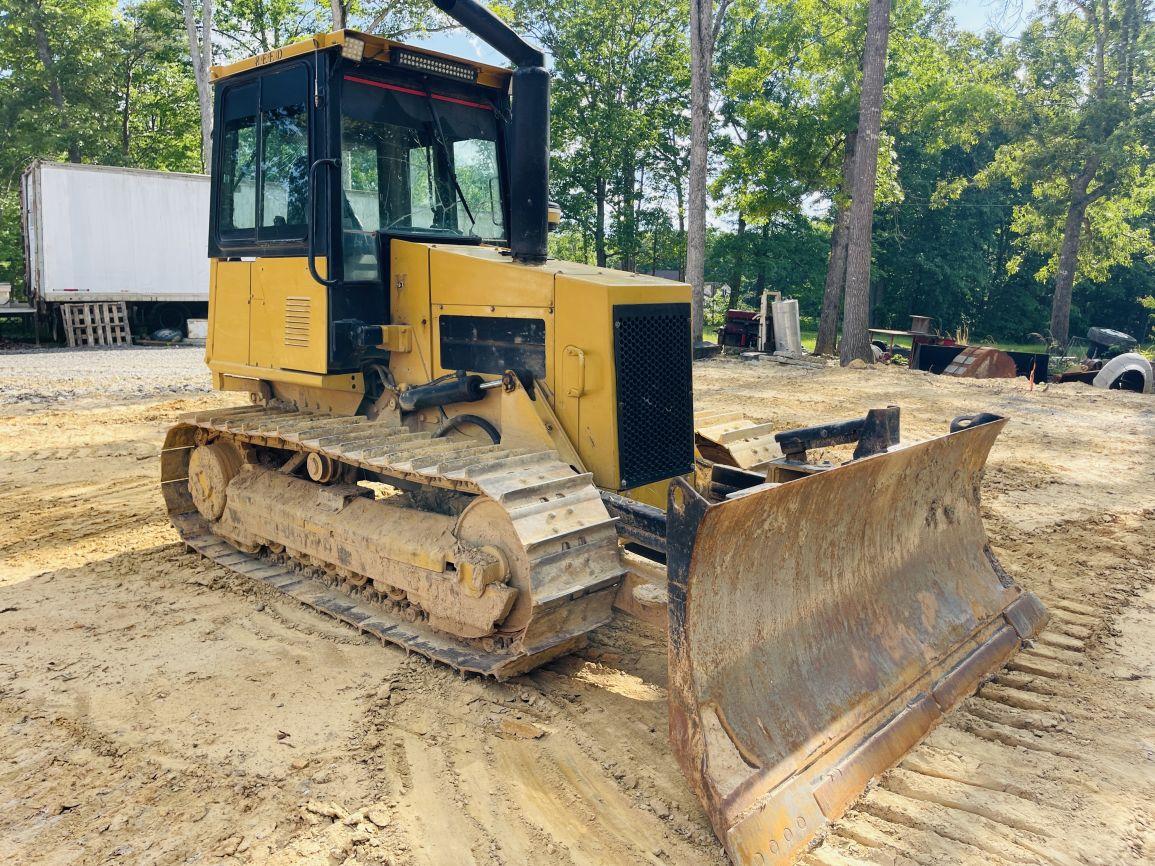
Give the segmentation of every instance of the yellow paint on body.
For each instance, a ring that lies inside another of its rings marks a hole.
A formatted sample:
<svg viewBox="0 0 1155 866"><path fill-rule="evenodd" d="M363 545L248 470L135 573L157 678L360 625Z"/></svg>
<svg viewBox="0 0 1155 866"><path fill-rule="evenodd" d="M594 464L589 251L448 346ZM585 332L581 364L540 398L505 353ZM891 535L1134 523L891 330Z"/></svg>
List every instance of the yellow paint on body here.
<svg viewBox="0 0 1155 866"><path fill-rule="evenodd" d="M599 487L621 490L617 433L617 374L614 357L613 307L618 305L690 302L690 287L685 284L618 271L570 266L571 270L559 269L555 280L554 356L565 356L556 390L555 411ZM665 506L663 489L660 507Z"/></svg>
<svg viewBox="0 0 1155 866"><path fill-rule="evenodd" d="M250 295L251 261L236 261L212 260L210 264L210 284L209 327L206 345L206 359L212 371L217 372L219 364L248 365L249 356Z"/></svg>
<svg viewBox="0 0 1155 866"><path fill-rule="evenodd" d="M533 318L545 321L546 376L537 398L551 404L541 419L555 441L568 441L567 451L590 473L599 487L620 491L613 315L614 305L689 303L690 286L645 275L552 260L536 266L519 263L495 248L393 240L389 253L390 324L402 334L388 364L398 385L418 386L453 370L441 366L439 319L444 315ZM266 258L251 262L213 262L208 359L214 373L345 392L364 390L360 374L328 373L328 291L309 277L305 258ZM468 411L500 423L503 413L496 392L479 403L447 408L447 412ZM630 491L636 499L664 508L668 482L660 482Z"/></svg>
<svg viewBox="0 0 1155 866"><path fill-rule="evenodd" d="M392 324L408 325L412 333L412 351L390 357L390 369L398 383L420 384L433 379L429 275L429 244L395 240L390 245L390 284L389 288Z"/></svg>
<svg viewBox="0 0 1155 866"><path fill-rule="evenodd" d="M410 325L422 350L390 362L397 381L417 385L451 371L441 365L438 320L441 315L495 316L544 319L546 326L546 389L552 395L554 413L582 463L602 488L620 490L617 432L616 370L614 361L613 306L635 304L690 303L690 286L656 277L555 260L531 266L516 262L496 248L394 241L391 256L393 321ZM666 484L662 482L637 490L643 501L665 508Z"/></svg>
<svg viewBox="0 0 1155 866"><path fill-rule="evenodd" d="M268 258L251 261L214 260L211 269L209 333L205 358L213 372L237 374L236 367L257 368L258 377L274 381L289 381L271 373L287 371L320 374L328 374L328 290L311 278L305 257ZM317 262L320 273L324 274L325 260Z"/></svg>

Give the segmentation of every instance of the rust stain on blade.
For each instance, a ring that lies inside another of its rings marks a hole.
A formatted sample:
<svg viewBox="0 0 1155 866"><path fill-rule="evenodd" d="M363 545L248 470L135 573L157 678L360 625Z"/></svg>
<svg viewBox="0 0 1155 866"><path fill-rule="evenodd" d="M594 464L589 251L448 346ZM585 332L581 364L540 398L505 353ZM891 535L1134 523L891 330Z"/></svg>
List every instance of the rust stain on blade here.
<svg viewBox="0 0 1155 866"><path fill-rule="evenodd" d="M788 864L826 824L844 812L874 776L896 763L989 673L1005 663L1043 624L1047 614L1037 599L1007 579L989 549L979 509L979 485L986 458L1006 419L1000 419L712 506L681 481L671 487L668 534L670 711L671 740L680 763L735 864Z"/></svg>

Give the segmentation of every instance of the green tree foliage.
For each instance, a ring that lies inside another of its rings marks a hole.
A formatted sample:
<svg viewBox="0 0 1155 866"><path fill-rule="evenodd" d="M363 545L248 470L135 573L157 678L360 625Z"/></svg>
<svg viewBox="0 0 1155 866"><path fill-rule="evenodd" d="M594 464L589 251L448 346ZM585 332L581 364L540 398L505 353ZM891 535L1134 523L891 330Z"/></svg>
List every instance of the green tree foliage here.
<svg viewBox="0 0 1155 866"><path fill-rule="evenodd" d="M1046 332L1072 178L1086 166L1086 153L1103 152L1084 227L1072 319L1076 331L1095 323L1145 330L1145 316L1138 298L1150 294L1151 161L1150 6L1123 0L1089 8L1111 8L1102 51L1109 83L1128 43L1132 98L1127 109L1097 107L1086 82L1095 75L1096 42L1084 8L1042 6L1021 41L959 32L935 0L899 0L895 7L886 86L874 234L873 319L879 325L904 327L911 313L933 315L948 330L967 325L973 334L1020 340L1033 332ZM730 214L740 212L748 223L783 215L822 213L831 221L846 203L841 180L842 143L854 124L855 79L862 46L862 2L741 0L723 39L719 88L723 115L731 127L715 146L722 159L715 186ZM755 273L749 262L743 266L744 306L754 306ZM797 234L799 246L812 245L810 233ZM803 314L813 313L812 300L802 296ZM1098 133L1103 144L1087 144Z"/></svg>
<svg viewBox="0 0 1155 866"><path fill-rule="evenodd" d="M215 43L219 54L226 59L235 59L265 52L297 41L306 36L330 30L332 12L329 6L301 0L225 0L216 5L214 27Z"/></svg>
<svg viewBox="0 0 1155 866"><path fill-rule="evenodd" d="M934 316L947 331L964 325L976 336L1016 340L1048 331L1065 234L1080 177L1087 175L1068 313L1073 334L1099 323L1147 336L1155 300L1152 228L1155 223L1155 69L1151 0L1044 0L1019 39L957 31L944 0L896 0L892 13L873 237L872 316L876 325L903 327L912 313ZM709 223L706 279L732 288L715 302L753 308L762 289L780 290L799 298L804 317L819 316L835 219L849 204L842 180L847 140L855 131L866 7L864 0L733 0L715 48L715 119L710 161L714 210ZM553 187L566 218L550 247L560 257L677 275L684 272L689 131L688 7L685 0L506 0L493 6L549 51L554 74ZM180 2L173 0L0 0L0 280L23 283L18 194L20 173L36 158L195 171L201 167L198 105ZM218 0L214 33L216 62L226 62L330 28L338 9L352 27L410 40L453 25L424 0L235 0Z"/></svg>
<svg viewBox="0 0 1155 866"><path fill-rule="evenodd" d="M811 219L799 213L749 227L741 235L727 231L713 231L709 237L707 281L733 287L735 270L741 273L744 290L738 298L736 306L746 309L757 309L762 289L778 291L799 301L801 315L808 318L816 318L820 310L825 272L825 252L829 242L829 228L823 221Z"/></svg>
<svg viewBox="0 0 1155 866"><path fill-rule="evenodd" d="M23 247L21 239L18 190L20 174L34 158L177 170L199 170L199 127L195 89L189 70L179 8L163 0L148 0L123 7L110 0L0 0L0 280L12 282L19 292L23 285Z"/></svg>
<svg viewBox="0 0 1155 866"><path fill-rule="evenodd" d="M628 269L638 268L643 261L669 260L669 223L659 204L681 195L685 172L685 137L689 131L684 102L688 86L688 59L685 29L686 3L663 0L515 0L508 5L517 24L551 53L553 69L553 191L568 220L566 228L579 236L569 247L603 266L610 260ZM655 255L655 240L662 250Z"/></svg>
<svg viewBox="0 0 1155 866"><path fill-rule="evenodd" d="M988 163L971 177L944 186L943 195L956 194L970 182L982 187L1001 180L1030 193L1014 206L1011 222L1015 250L1005 264L1012 274L1029 264L1035 278L1054 287L1049 330L1060 345L1067 341L1074 285L1104 283L1114 271L1155 255L1151 223L1155 194L1155 36L1148 0L1049 0L1008 55L1013 58L1015 73L1007 82L1015 94L1016 110L1005 115L1007 138Z"/></svg>
<svg viewBox="0 0 1155 866"><path fill-rule="evenodd" d="M720 110L729 127L715 145L723 158L714 190L730 208L739 209L756 220L801 210L805 201L816 194L840 196L842 144L855 125L857 101L856 86L864 27L863 5L855 0L800 0L741 0L723 35L719 58ZM880 196L884 201L895 193L891 155L884 148L880 168Z"/></svg>
<svg viewBox="0 0 1155 866"><path fill-rule="evenodd" d="M21 292L24 270L18 193L20 173L36 158L177 171L201 171L199 109L180 0L0 0L0 281L10 281ZM215 42L220 63L293 42L312 33L330 29L331 7L307 0L225 0L216 4ZM392 36L416 36L448 27L448 21L423 0L368 0L347 7L350 24Z"/></svg>

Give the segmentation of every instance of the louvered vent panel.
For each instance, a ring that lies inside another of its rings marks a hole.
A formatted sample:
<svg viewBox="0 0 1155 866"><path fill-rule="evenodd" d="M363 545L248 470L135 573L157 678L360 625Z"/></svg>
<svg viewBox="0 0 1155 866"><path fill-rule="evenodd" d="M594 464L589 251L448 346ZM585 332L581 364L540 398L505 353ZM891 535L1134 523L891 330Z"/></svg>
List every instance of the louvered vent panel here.
<svg viewBox="0 0 1155 866"><path fill-rule="evenodd" d="M286 346L297 348L307 348L309 344L309 339L311 312L311 299L307 297L286 297L285 302L284 327L284 342Z"/></svg>

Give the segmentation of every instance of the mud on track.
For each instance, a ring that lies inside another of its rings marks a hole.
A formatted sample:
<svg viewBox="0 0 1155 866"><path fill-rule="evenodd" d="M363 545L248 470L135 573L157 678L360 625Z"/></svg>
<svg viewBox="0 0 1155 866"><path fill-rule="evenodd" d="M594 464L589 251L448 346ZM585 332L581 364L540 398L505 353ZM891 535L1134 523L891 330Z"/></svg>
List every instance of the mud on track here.
<svg viewBox="0 0 1155 866"><path fill-rule="evenodd" d="M186 553L168 528L156 484L156 453L170 420L182 412L232 404L235 396L202 393L198 352L42 354L15 367L0 359L0 804L0 863L723 864L725 858L665 746L665 635L625 618L596 633L591 648L503 686L456 674L369 641L269 590ZM1014 418L992 455L984 485L985 516L995 546L1008 569L1049 604L1054 617L1044 637L876 785L805 861L809 864L1141 864L1155 854L1155 400L1078 386L1029 391L1026 382L958 382L902 371L854 371L756 367L726 360L702 364L695 373L700 406L742 409L784 427L852 416L871 406L900 403L907 438L940 433L951 416L987 408ZM171 366L180 391L167 393L149 377L158 356ZM94 357L80 385L75 379L76 357Z"/></svg>

